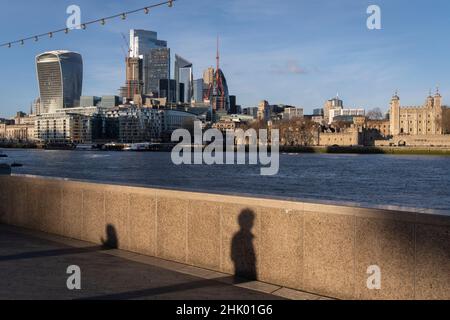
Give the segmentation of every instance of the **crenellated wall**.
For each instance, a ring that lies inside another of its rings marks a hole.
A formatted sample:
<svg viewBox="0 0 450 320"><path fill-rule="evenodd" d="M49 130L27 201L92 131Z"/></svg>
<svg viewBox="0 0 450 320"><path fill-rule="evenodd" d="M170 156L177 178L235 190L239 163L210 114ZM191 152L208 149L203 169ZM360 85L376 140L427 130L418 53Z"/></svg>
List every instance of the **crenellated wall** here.
<svg viewBox="0 0 450 320"><path fill-rule="evenodd" d="M351 299L450 299L450 216L307 203L130 187L15 176L0 176L0 222L100 244L113 236L121 249L231 274L237 273L249 277L255 276L261 281L336 298ZM367 289L368 267L374 265L381 267L381 290Z"/></svg>

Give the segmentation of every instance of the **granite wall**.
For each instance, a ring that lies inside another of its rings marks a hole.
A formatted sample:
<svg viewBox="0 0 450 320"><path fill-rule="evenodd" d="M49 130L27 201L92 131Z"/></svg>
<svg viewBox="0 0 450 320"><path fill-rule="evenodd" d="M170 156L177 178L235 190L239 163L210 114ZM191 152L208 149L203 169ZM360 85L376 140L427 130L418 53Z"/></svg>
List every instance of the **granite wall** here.
<svg viewBox="0 0 450 320"><path fill-rule="evenodd" d="M0 223L18 226L96 243L112 243L121 249L230 274L235 274L282 286L336 298L349 299L450 299L450 216L425 213L404 212L241 197L118 186L19 176L0 176ZM369 266L378 266L381 271L381 289L368 289Z"/></svg>

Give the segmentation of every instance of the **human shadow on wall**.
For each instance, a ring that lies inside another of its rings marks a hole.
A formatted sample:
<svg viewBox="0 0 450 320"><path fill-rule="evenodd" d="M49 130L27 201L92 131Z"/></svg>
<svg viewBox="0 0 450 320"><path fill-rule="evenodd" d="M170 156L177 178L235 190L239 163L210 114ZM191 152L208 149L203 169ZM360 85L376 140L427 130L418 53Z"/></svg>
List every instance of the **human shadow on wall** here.
<svg viewBox="0 0 450 320"><path fill-rule="evenodd" d="M101 238L102 246L103 249L118 249L119 247L119 242L116 229L114 225L110 224L109 223L106 227L106 239Z"/></svg>
<svg viewBox="0 0 450 320"><path fill-rule="evenodd" d="M245 209L239 214L238 221L240 228L239 232L234 235L231 246L231 258L234 264L235 272L234 283L240 283L256 280L257 278L257 269L256 265L257 261L254 245L254 235L252 234L255 218L255 213L249 209Z"/></svg>

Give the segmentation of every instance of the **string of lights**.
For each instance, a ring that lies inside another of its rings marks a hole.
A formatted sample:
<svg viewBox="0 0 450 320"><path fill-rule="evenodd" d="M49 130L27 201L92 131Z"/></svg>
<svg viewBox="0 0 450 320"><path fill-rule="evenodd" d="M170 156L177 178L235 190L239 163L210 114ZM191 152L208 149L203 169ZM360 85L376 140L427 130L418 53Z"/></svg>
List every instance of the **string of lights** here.
<svg viewBox="0 0 450 320"><path fill-rule="evenodd" d="M136 13L143 12L146 14L150 13L151 9L162 6L166 5L170 8L173 7L173 3L178 0L169 0L163 2L146 6L142 8L129 11L106 17L82 23L74 27L73 29L79 29L86 30L89 25L100 23L101 25L105 25L108 20L119 18L126 20L128 16ZM0 47L5 47L10 48L16 44L24 45L26 41L33 40L37 42L41 38L46 37L53 38L54 35L58 33L63 33L67 34L72 30L68 27L61 29L40 34L31 36L21 39L0 44Z"/></svg>

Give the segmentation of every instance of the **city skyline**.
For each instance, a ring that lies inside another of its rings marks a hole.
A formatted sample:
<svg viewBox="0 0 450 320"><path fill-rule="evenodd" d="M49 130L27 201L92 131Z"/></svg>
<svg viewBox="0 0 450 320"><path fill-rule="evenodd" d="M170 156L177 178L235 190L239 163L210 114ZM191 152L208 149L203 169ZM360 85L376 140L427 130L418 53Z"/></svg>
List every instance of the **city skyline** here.
<svg viewBox="0 0 450 320"><path fill-rule="evenodd" d="M265 1L259 5L253 0L244 4L231 0L227 4L182 0L176 2L172 9L152 11L150 15L136 15L124 21L112 21L104 26L93 26L84 31L79 31L9 49L2 48L2 74L9 79L1 81L3 89L10 94L3 99L0 116L10 116L19 110L27 111L31 103L38 95L34 57L40 53L57 49L73 50L82 54L85 61L85 83L83 95L117 94L117 88L123 85L124 75L121 33L133 28L156 31L169 43L172 53L188 57L194 65L194 78L201 78L203 71L209 66L214 66L216 36L220 33L222 66L232 92L237 95L239 105L255 107L260 100L266 99L273 103L291 104L304 108L309 114L338 91L349 106L361 106L367 109L379 107L386 111L393 92L398 89L406 104L416 105L422 102L425 93L439 84L444 97L449 93L450 83L445 77L445 70L449 63L443 56L448 46L437 29L444 30L447 23L442 17L449 5L443 1L437 1L433 5L419 4L411 9L404 0L393 4L383 0L377 3L382 9L383 30L369 31L366 27L368 1L344 1L342 5L322 1L312 4L288 0L281 8L275 1ZM2 25L7 21L12 26L2 40L7 41L31 34L30 30L49 30L64 24L67 17L65 10L70 3L66 1L50 6L46 13L36 9L42 5L30 4L23 11L24 3L15 1L3 13ZM79 1L83 21L147 4L147 1L129 1L126 5L110 4L106 5L96 2ZM12 23L5 17L19 11L23 18ZM34 12L58 18L33 20ZM208 12L214 12L216 23L212 26ZM319 18L323 26L318 31L313 28ZM431 20L418 19L422 15L435 15ZM244 26L243 32L236 34L236 30ZM347 22L340 26L339 21Z"/></svg>

